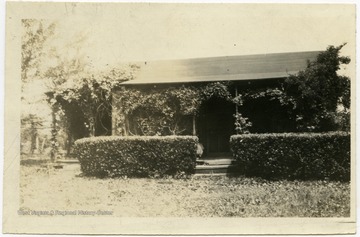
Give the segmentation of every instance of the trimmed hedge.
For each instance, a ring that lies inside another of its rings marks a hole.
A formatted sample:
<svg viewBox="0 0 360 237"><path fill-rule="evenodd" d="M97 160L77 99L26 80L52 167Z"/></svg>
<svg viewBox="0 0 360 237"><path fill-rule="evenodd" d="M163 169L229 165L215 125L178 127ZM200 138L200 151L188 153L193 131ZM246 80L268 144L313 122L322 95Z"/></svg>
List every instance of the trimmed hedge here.
<svg viewBox="0 0 360 237"><path fill-rule="evenodd" d="M230 138L230 142L233 155L237 162L238 166L239 172L247 176L255 176L268 179L285 179L292 180L296 179L303 180L325 180L350 181L350 134L339 132L333 133L307 133L297 134L293 133L283 134L254 134L234 135Z"/></svg>
<svg viewBox="0 0 360 237"><path fill-rule="evenodd" d="M106 137L98 137L78 139L75 143L75 147L74 151L80 162L82 172L86 175L100 177L114 177L118 176L137 177L161 177L167 175L174 175L172 176L195 173L196 157L196 146L198 142L198 138L193 136L136 136L124 137L108 136Z"/></svg>

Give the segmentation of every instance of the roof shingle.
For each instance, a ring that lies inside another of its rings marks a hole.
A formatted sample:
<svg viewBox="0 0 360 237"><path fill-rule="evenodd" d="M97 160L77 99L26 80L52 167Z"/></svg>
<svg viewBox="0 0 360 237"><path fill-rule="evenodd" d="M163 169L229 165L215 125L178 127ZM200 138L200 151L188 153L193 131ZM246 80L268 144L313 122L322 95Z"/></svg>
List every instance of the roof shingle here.
<svg viewBox="0 0 360 237"><path fill-rule="evenodd" d="M122 83L130 85L141 84L176 83L198 82L223 81L249 80L279 78L285 78L290 74L294 74L301 70L306 68L308 60L314 60L320 51L309 51L307 52L275 53L271 54L247 55L218 57L200 58L176 60L169 60L146 62L140 65L140 70L136 79Z"/></svg>

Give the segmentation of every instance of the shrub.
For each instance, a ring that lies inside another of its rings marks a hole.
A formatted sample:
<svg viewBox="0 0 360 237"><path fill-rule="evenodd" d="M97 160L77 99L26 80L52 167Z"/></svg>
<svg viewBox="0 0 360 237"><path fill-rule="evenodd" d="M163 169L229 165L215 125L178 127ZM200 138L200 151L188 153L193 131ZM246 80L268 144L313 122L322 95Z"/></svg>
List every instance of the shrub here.
<svg viewBox="0 0 360 237"><path fill-rule="evenodd" d="M309 180L327 179L331 180L346 181L350 181L350 134L346 133L308 133L296 134L292 133L284 134L251 134L235 135L230 138L231 149L238 165L239 172L248 176L256 176L268 179L287 179L292 180L296 179Z"/></svg>
<svg viewBox="0 0 360 237"><path fill-rule="evenodd" d="M108 176L113 177L117 176L140 177L155 177L157 176L191 174L195 172L196 156L196 145L198 141L197 137L189 136L160 136L148 137L144 136L124 137L96 137L79 139L75 143L75 152L80 162L82 172L86 175L100 177L104 177Z"/></svg>

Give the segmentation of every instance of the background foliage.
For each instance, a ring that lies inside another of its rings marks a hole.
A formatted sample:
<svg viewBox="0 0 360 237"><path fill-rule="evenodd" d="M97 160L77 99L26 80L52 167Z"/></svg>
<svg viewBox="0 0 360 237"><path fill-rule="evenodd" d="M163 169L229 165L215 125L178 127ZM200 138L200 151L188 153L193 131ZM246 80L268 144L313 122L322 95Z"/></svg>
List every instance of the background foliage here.
<svg viewBox="0 0 360 237"><path fill-rule="evenodd" d="M350 58L339 55L340 50L346 45L344 44L337 47L329 46L326 51L320 53L314 62L308 62L307 68L296 75L291 75L284 81L284 92L294 105L292 113L296 116L297 126L300 131L330 131L344 128L349 129L350 126L348 117L350 116L350 78L343 76L339 76L337 72L342 64L350 64Z"/></svg>

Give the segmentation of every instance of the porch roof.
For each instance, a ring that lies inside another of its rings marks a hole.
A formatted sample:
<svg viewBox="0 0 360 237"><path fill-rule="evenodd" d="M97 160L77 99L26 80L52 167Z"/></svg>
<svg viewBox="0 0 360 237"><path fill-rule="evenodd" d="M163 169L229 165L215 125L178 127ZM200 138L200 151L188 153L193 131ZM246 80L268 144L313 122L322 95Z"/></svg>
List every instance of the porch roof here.
<svg viewBox="0 0 360 237"><path fill-rule="evenodd" d="M215 81L228 81L285 78L290 74L294 74L301 70L306 68L308 60L314 60L321 51L309 51L305 52L297 52L283 53L265 54L251 55L231 56L217 57L199 58L176 60L168 60L145 62L140 66L140 70L136 79L121 83L124 85L149 84L168 83L208 82Z"/></svg>

